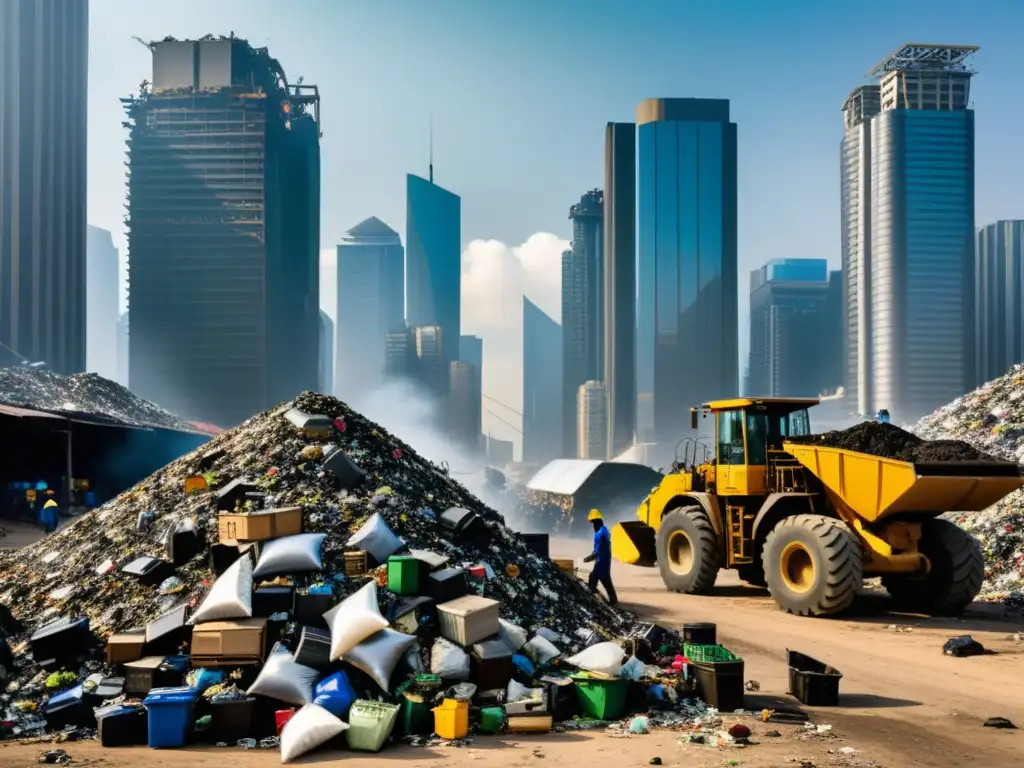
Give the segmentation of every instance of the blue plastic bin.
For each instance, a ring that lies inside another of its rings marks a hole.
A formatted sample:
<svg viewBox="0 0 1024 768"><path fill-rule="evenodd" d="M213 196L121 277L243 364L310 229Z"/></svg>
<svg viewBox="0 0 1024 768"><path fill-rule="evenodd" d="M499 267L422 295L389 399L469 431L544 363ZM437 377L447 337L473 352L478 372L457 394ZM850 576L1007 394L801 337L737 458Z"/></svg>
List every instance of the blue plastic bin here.
<svg viewBox="0 0 1024 768"><path fill-rule="evenodd" d="M323 708L340 719L347 719L352 704L357 699L357 695L347 676L344 671L338 671L318 683L315 688L313 703Z"/></svg>
<svg viewBox="0 0 1024 768"><path fill-rule="evenodd" d="M178 748L184 746L193 724L193 715L194 707L199 696L199 690L187 687L174 687L152 689L143 702L148 712L148 747L153 748Z"/></svg>

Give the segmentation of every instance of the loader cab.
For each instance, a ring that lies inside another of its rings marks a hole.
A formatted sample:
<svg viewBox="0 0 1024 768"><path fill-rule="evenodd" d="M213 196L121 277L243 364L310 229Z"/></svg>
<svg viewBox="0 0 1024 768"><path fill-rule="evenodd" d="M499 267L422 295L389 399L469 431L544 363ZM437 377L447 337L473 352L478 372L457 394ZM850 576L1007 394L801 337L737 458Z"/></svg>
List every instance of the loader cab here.
<svg viewBox="0 0 1024 768"><path fill-rule="evenodd" d="M701 417L714 416L715 460L715 493L725 496L760 496L769 493L769 466L775 457L783 455L782 444L787 437L811 434L808 407L818 404L818 399L789 399L775 398L753 399L744 398L735 400L713 401L691 410L691 427L698 430Z"/></svg>

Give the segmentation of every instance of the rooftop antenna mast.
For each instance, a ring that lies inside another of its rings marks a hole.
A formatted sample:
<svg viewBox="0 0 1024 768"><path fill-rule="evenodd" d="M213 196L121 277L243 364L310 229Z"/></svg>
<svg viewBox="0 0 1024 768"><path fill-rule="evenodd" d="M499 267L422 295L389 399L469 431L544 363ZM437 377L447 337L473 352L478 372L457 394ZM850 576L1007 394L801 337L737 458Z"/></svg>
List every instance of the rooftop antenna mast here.
<svg viewBox="0 0 1024 768"><path fill-rule="evenodd" d="M432 185L434 183L433 160L433 140L432 117L432 111L429 115L429 180Z"/></svg>

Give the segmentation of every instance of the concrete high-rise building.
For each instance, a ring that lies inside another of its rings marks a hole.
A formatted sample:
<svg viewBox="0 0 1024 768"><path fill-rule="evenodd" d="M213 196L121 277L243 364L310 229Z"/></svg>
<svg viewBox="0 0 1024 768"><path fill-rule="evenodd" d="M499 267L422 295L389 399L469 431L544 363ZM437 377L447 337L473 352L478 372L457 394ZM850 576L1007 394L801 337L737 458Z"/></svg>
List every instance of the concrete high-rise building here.
<svg viewBox="0 0 1024 768"><path fill-rule="evenodd" d="M335 345L334 341L335 325L328 314L321 309L319 313L319 346L318 391L329 395L333 395L334 351Z"/></svg>
<svg viewBox="0 0 1024 768"><path fill-rule="evenodd" d="M120 314L117 326L117 360L118 366L117 381L123 386L130 388L129 373L129 316L126 311Z"/></svg>
<svg viewBox="0 0 1024 768"><path fill-rule="evenodd" d="M407 176L406 289L406 319L409 326L439 326L445 339L459 339L461 324L461 198L434 183L432 169L430 180L411 174ZM446 373L448 364L458 358L458 346L450 343L444 351Z"/></svg>
<svg viewBox="0 0 1024 768"><path fill-rule="evenodd" d="M814 397L836 386L825 363L839 339L829 337L829 276L827 260L822 259L777 259L750 273L750 346L747 394L753 396L780 397Z"/></svg>
<svg viewBox="0 0 1024 768"><path fill-rule="evenodd" d="M409 379L412 375L414 355L414 345L413 334L409 329L388 332L385 336L384 346L385 352L385 369L384 376L385 380L396 380Z"/></svg>
<svg viewBox="0 0 1024 768"><path fill-rule="evenodd" d="M338 395L344 400L356 399L370 392L382 383L385 366L385 338L389 332L405 330L404 291L404 252L399 234L374 216L358 224L346 233L337 249L337 297L334 368L334 378Z"/></svg>
<svg viewBox="0 0 1024 768"><path fill-rule="evenodd" d="M567 456L576 456L576 394L580 385L589 380L597 380L603 376L604 286L603 271L604 249L604 194L602 190L591 190L583 195L579 202L570 206L569 217L573 225L573 237L571 249L564 252L562 258L562 311L561 321L563 350L561 363L562 375L562 452Z"/></svg>
<svg viewBox="0 0 1024 768"><path fill-rule="evenodd" d="M254 48L240 38L153 42L153 84L124 102L130 127L128 224L131 382L134 392L192 420L229 427L268 407L317 386L319 358L319 243L320 191L319 94L315 85L288 84L279 62L264 48Z"/></svg>
<svg viewBox="0 0 1024 768"><path fill-rule="evenodd" d="M729 100L695 99L649 99L637 107L638 179L638 303L637 336L638 440L658 443L666 457L689 427L689 408L712 399L738 395L737 216L737 125L730 121Z"/></svg>
<svg viewBox="0 0 1024 768"><path fill-rule="evenodd" d="M50 369L67 375L86 369L87 312L86 307L87 234L86 213L88 46L88 0L3 0L0 4L0 349L18 361L45 362Z"/></svg>
<svg viewBox="0 0 1024 768"><path fill-rule="evenodd" d="M607 452L613 457L629 448L635 438L637 403L636 380L636 170L635 147L636 126L632 123L609 123L606 128L605 157L603 344L603 380L606 397Z"/></svg>
<svg viewBox="0 0 1024 768"><path fill-rule="evenodd" d="M450 389L449 377L450 369L443 328L439 326L418 326L410 329L412 341L413 367L412 378L425 392L442 401L447 400Z"/></svg>
<svg viewBox="0 0 1024 768"><path fill-rule="evenodd" d="M110 232L90 225L87 230L87 267L86 274L87 296L87 335L86 369L109 379L116 379L118 375L117 329L120 316L118 290L118 254Z"/></svg>
<svg viewBox="0 0 1024 768"><path fill-rule="evenodd" d="M1012 365L1024 361L1024 220L1009 220L996 222L977 229L975 275L976 299L974 359L975 369L975 383L980 385L1004 374Z"/></svg>
<svg viewBox="0 0 1024 768"><path fill-rule="evenodd" d="M522 462L545 462L561 456L563 443L561 360L562 356L562 329L559 323L550 317L534 303L523 297L523 399Z"/></svg>
<svg viewBox="0 0 1024 768"><path fill-rule="evenodd" d="M887 408L899 422L912 421L963 394L973 384L975 361L970 349L974 342L974 114L969 104L971 71L965 62L978 47L905 44L869 71L868 76L881 81L876 92L858 88L844 104L845 131L842 148L842 187L843 265L846 283L846 379L861 414Z"/></svg>
<svg viewBox="0 0 1024 768"><path fill-rule="evenodd" d="M577 401L577 434L578 458L585 459L608 459L608 452L606 439L608 434L607 423L607 403L605 386L599 381L588 381L579 387Z"/></svg>
<svg viewBox="0 0 1024 768"><path fill-rule="evenodd" d="M479 375L472 364L460 360L450 363L449 379L450 383L448 433L465 448L475 452L479 448L481 435L481 394L479 386Z"/></svg>
<svg viewBox="0 0 1024 768"><path fill-rule="evenodd" d="M483 343L483 339L477 336L469 335L464 335L460 338L459 359L472 367L474 391L478 393L475 405L476 410L472 417L475 421L475 429L477 444L482 437L482 413L483 409L482 398Z"/></svg>

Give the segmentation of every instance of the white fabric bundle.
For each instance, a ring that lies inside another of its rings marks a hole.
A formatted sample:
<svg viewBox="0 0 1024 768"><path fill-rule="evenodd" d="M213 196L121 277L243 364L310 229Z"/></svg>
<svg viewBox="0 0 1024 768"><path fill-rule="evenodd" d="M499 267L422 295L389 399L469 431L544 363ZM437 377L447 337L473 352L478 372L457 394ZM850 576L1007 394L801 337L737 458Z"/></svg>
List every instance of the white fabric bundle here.
<svg viewBox="0 0 1024 768"><path fill-rule="evenodd" d="M252 616L253 568L251 557L243 553L215 582L197 609L188 621L190 625L204 622L248 618Z"/></svg>
<svg viewBox="0 0 1024 768"><path fill-rule="evenodd" d="M569 664L585 671L616 677L620 675L626 654L618 643L609 641L596 644L585 649L567 660Z"/></svg>
<svg viewBox="0 0 1024 768"><path fill-rule="evenodd" d="M324 618L331 630L331 660L335 661L340 659L352 649L376 633L388 627L388 621L381 615L377 599L376 581L369 581L364 587L324 614Z"/></svg>
<svg viewBox="0 0 1024 768"><path fill-rule="evenodd" d="M278 644L271 653L256 679L246 693L252 695L256 694L280 701L301 706L313 702L313 687L319 677L319 671L296 662L293 655Z"/></svg>
<svg viewBox="0 0 1024 768"><path fill-rule="evenodd" d="M286 723L281 733L281 763L287 763L326 743L349 728L348 724L316 704L306 704Z"/></svg>

